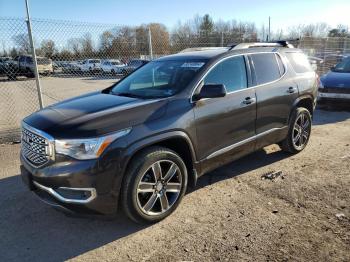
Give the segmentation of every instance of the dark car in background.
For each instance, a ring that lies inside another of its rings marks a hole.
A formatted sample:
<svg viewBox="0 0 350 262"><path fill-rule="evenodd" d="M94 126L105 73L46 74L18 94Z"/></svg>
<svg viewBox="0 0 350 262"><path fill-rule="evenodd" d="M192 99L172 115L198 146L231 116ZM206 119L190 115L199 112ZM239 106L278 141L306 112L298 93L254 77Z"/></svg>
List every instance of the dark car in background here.
<svg viewBox="0 0 350 262"><path fill-rule="evenodd" d="M350 57L345 57L343 60L330 69L331 70L320 78L319 97L319 103L334 102L341 102L349 105L350 101Z"/></svg>
<svg viewBox="0 0 350 262"><path fill-rule="evenodd" d="M130 60L130 62L120 70L123 75L127 75L149 62L148 60L138 59L132 59L134 60Z"/></svg>
<svg viewBox="0 0 350 262"><path fill-rule="evenodd" d="M22 123L21 158L21 170L23 181L49 205L71 212L98 214L114 214L120 205L131 219L141 223L157 222L171 214L180 203L189 185L195 186L198 177L218 167L271 144L278 143L283 150L294 154L302 151L308 143L311 132L312 119L317 97L317 78L306 57L301 50L292 47L286 42L274 43L252 43L193 52L186 52L163 57L149 62L115 84L103 90L67 100L45 108L25 118Z"/></svg>

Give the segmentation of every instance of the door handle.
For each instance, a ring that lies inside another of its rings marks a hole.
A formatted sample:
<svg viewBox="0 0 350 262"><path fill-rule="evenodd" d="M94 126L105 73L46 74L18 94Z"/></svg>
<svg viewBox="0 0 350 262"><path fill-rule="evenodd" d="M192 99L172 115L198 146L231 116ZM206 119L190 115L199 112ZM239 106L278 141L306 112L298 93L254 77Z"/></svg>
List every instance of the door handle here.
<svg viewBox="0 0 350 262"><path fill-rule="evenodd" d="M242 103L246 105L248 105L252 104L256 102L256 99L255 98L247 97L246 97L244 101Z"/></svg>
<svg viewBox="0 0 350 262"><path fill-rule="evenodd" d="M298 90L294 87L290 87L286 90L288 91L286 92L291 94L296 92Z"/></svg>

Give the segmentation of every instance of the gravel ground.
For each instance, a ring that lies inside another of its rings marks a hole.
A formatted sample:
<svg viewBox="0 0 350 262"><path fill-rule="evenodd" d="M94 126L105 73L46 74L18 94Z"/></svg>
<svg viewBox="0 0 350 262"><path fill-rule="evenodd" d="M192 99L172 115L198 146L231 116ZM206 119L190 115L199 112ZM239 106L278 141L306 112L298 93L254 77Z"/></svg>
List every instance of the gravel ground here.
<svg viewBox="0 0 350 262"><path fill-rule="evenodd" d="M19 145L0 145L0 152L0 261L60 261L70 259L80 261L211 261L219 260L228 261L350 261L350 112L335 112L318 110L315 114L312 136L309 145L302 153L293 156L280 152L279 147L273 145L203 176L195 189L188 193L175 213L160 223L146 227L134 224L126 219L122 213L114 219L67 217L42 203L22 185L19 175ZM274 180L262 179L263 175L272 171L282 171L281 175Z"/></svg>

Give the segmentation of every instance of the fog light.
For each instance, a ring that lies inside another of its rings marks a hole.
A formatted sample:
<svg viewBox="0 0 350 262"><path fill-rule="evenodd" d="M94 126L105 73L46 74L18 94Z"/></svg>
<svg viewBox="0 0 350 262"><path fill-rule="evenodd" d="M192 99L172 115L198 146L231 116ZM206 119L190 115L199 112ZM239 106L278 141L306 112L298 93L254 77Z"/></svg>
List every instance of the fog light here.
<svg viewBox="0 0 350 262"><path fill-rule="evenodd" d="M92 196L91 191L75 189L61 187L55 190L58 194L67 199L82 200L86 200L90 198Z"/></svg>

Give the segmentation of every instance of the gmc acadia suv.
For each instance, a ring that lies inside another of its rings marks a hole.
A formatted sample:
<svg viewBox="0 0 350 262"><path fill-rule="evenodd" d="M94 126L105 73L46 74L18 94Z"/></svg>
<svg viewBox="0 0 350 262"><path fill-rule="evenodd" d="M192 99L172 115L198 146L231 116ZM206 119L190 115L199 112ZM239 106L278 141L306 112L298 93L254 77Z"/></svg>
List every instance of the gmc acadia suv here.
<svg viewBox="0 0 350 262"><path fill-rule="evenodd" d="M163 219L174 211L183 197L188 185L195 185L197 178L215 168L273 143L278 143L283 150L293 153L301 152L308 143L311 130L311 120L317 97L317 78L304 54L284 41L277 43L242 44L225 48L203 48L198 51L190 50L151 61L109 88L61 102L43 109L25 118L22 123L21 171L24 182L46 202L65 211L95 214L114 214L120 205L131 219L141 223L151 223Z"/></svg>

